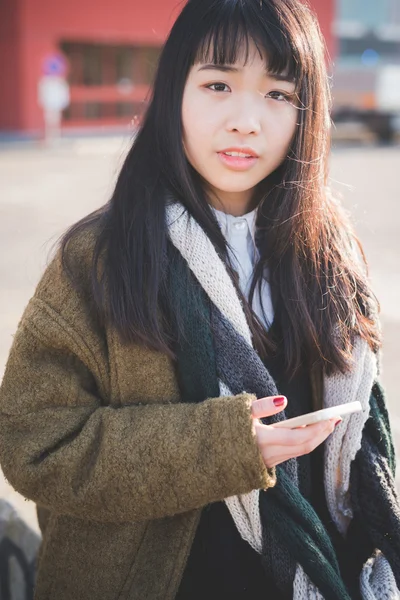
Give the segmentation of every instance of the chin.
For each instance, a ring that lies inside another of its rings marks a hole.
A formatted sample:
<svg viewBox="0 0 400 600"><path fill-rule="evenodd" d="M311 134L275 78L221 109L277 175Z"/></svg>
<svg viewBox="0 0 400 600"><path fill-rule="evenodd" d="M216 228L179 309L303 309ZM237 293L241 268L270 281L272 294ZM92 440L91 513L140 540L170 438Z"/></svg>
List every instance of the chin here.
<svg viewBox="0 0 400 600"><path fill-rule="evenodd" d="M243 193L248 191L254 188L258 185L259 181L254 182L250 182L245 185L236 185L228 184L224 185L220 182L214 185L211 181L211 185L216 189L217 189L223 193Z"/></svg>
<svg viewBox="0 0 400 600"><path fill-rule="evenodd" d="M225 174L211 178L210 177L206 178L211 185L216 188L222 191L231 192L241 192L246 191L252 188L258 184L260 180L259 178L250 178L244 174L232 172L233 173Z"/></svg>

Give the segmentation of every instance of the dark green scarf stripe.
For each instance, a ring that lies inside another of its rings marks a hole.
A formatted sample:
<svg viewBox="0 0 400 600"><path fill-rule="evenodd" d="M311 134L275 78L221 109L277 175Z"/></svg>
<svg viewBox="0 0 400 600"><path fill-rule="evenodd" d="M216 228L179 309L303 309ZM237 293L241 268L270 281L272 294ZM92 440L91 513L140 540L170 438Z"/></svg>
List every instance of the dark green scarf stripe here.
<svg viewBox="0 0 400 600"><path fill-rule="evenodd" d="M319 589L326 600L352 600L341 577L336 555L329 537L322 523L312 507L294 487L283 469L277 468L277 486L260 494L260 512L262 517L281 539L285 539L285 544L295 562L301 564L305 572Z"/></svg>
<svg viewBox="0 0 400 600"><path fill-rule="evenodd" d="M170 323L171 331L177 338L174 350L178 353L177 370L178 383L185 402L198 403L207 398L219 397L219 385L216 367L213 337L210 331L210 305L208 299L179 252L172 244L168 244L168 285L170 292L170 309L167 318ZM183 331L178 331L177 322L177 314L183 324Z"/></svg>
<svg viewBox="0 0 400 600"><path fill-rule="evenodd" d="M371 400L371 410L370 414L371 418L367 423L366 427L367 431L371 437L371 441L376 445L382 455L387 459L389 468L393 478L395 477L396 465L396 455L392 437L390 424L384 396L384 392L380 384L377 382L373 385Z"/></svg>

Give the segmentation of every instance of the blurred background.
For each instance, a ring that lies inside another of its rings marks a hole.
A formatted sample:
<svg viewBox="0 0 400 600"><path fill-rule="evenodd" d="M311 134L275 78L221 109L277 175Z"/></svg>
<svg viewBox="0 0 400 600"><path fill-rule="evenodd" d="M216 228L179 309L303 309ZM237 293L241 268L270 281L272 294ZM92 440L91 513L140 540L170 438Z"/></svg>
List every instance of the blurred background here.
<svg viewBox="0 0 400 600"><path fill-rule="evenodd" d="M64 2L49 0L0 0L0 187L0 379L3 373L12 338L23 310L45 266L54 243L69 225L107 200L150 88L161 45L181 6L176 0L71 0ZM334 131L331 159L331 184L350 212L368 258L372 283L381 302L384 343L382 378L387 390L396 442L400 449L400 405L397 401L400 384L400 369L397 363L400 347L400 194L400 0L309 0L317 14L326 40L329 71L332 77ZM37 529L34 505L17 494L0 477L0 497L13 503L32 528Z"/></svg>
<svg viewBox="0 0 400 600"><path fill-rule="evenodd" d="M0 4L0 71L2 75L2 92L0 96L0 138L4 140L42 138L47 118L42 104L47 102L47 114L58 102L61 106L61 128L63 134L124 130L132 124L133 117L140 112L152 81L160 47L180 8L179 0L116 0L112 2L88 0L70 0L67 4L50 0L3 0ZM400 129L400 0L309 0L317 14L326 40L329 57L329 69L333 76L333 117L342 135L374 136L381 141L392 141Z"/></svg>

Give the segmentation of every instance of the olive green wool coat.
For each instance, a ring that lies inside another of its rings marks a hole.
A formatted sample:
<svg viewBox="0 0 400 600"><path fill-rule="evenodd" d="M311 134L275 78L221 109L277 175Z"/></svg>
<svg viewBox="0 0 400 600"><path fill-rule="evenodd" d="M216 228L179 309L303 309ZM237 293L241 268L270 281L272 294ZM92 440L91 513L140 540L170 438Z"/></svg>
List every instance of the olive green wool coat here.
<svg viewBox="0 0 400 600"><path fill-rule="evenodd" d="M138 345L124 345L111 327L102 327L91 302L89 271L95 236L94 231L78 237L70 249L73 270L80 283L78 292L61 266L59 253L50 263L23 315L13 342L0 393L0 461L6 478L18 492L37 503L43 536L36 587L35 600L169 600L175 597L192 544L202 506L231 496L274 485L274 472L265 468L254 437L250 407L254 396L244 393L238 396L210 398L199 404L181 404L173 363L167 356Z"/></svg>

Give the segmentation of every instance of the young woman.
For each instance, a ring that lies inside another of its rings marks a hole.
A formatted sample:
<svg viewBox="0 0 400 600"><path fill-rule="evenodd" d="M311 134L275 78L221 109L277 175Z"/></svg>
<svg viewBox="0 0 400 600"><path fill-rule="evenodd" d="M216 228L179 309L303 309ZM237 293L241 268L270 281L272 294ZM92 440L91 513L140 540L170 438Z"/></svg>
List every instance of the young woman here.
<svg viewBox="0 0 400 600"><path fill-rule="evenodd" d="M252 599L398 599L400 584L400 517L393 480L394 453L376 359L380 343L376 306L352 230L326 185L329 144L329 88L320 33L311 11L298 0L189 0L180 14L163 49L149 108L121 171L111 202L70 229L26 309L15 337L1 390L0 458L5 475L18 491L36 502L43 535L35 593L35 600ZM361 401L363 412L295 430L274 427L279 420L354 400Z"/></svg>

